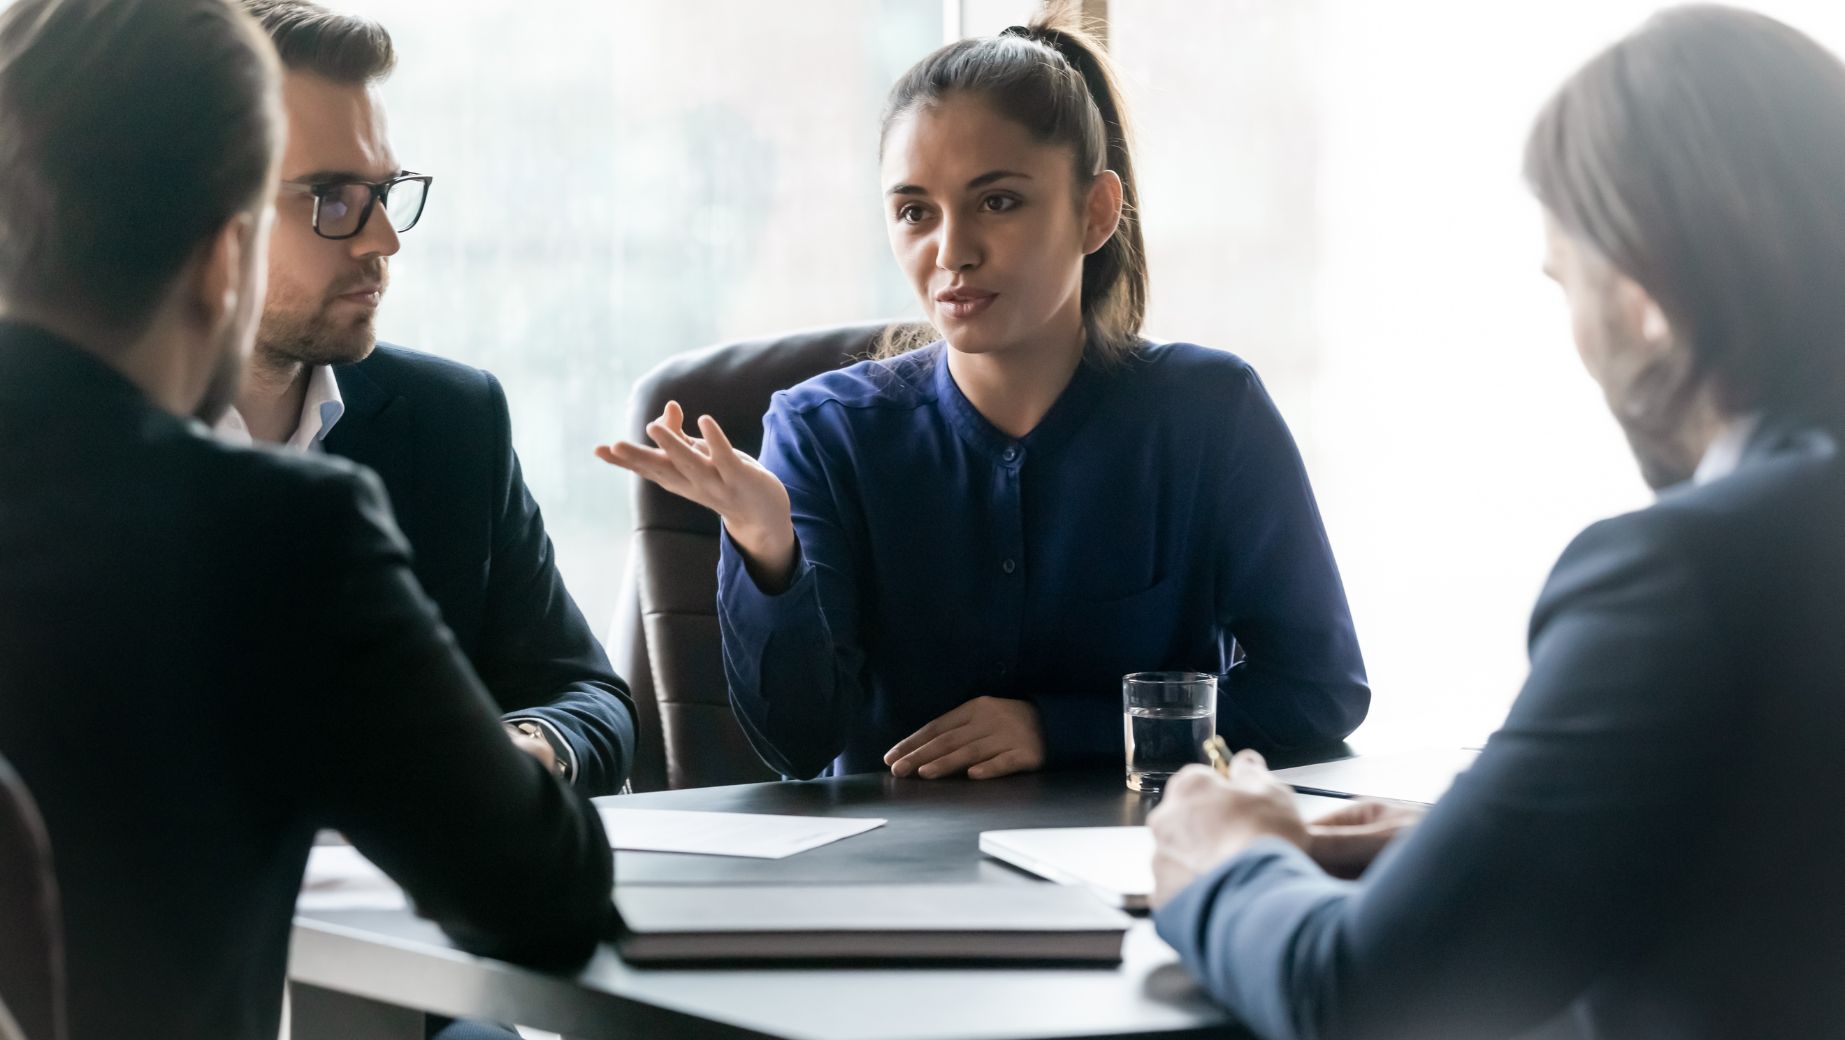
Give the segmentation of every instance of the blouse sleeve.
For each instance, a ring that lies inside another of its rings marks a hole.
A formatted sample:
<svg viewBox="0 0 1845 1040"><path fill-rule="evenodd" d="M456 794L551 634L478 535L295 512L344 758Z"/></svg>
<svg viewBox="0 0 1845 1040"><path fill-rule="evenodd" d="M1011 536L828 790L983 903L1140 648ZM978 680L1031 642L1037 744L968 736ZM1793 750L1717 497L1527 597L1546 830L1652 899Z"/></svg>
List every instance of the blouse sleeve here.
<svg viewBox="0 0 1845 1040"><path fill-rule="evenodd" d="M826 434L825 415L812 425L778 393L765 417L761 463L785 483L797 540L795 568L789 586L775 594L767 593L755 582L727 531L722 535L718 580L718 607L726 677L732 706L750 742L766 764L786 776L802 779L816 777L841 752L864 701L864 654L860 644L857 581L861 567L863 538L859 522L842 515L841 503L855 500L839 483L846 477L826 466L820 441Z"/></svg>
<svg viewBox="0 0 1845 1040"><path fill-rule="evenodd" d="M1242 650L1242 656L1220 679L1217 729L1233 747L1273 751L1336 743L1355 729L1368 712L1370 690L1343 586L1299 451L1281 415L1253 369L1241 369L1242 386L1229 421L1218 550L1218 617Z"/></svg>

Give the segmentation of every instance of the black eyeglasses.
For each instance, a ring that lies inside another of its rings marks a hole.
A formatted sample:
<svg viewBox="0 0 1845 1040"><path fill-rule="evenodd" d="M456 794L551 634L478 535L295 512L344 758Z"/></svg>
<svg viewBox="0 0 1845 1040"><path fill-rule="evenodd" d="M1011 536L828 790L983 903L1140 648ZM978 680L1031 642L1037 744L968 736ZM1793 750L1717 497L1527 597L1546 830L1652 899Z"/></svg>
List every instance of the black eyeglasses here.
<svg viewBox="0 0 1845 1040"><path fill-rule="evenodd" d="M317 183L283 182L282 188L311 195L314 199L313 230L321 237L333 240L349 239L361 233L375 208L381 204L392 218L391 223L395 232L406 232L417 224L424 207L433 176L406 172L383 182L341 181Z"/></svg>

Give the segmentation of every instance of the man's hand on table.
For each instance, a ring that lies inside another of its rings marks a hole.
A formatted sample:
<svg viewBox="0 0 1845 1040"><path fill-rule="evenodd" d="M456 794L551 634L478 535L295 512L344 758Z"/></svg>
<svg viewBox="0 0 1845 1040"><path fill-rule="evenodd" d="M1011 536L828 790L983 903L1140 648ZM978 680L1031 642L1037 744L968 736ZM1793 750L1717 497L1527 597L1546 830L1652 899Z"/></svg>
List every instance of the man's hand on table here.
<svg viewBox="0 0 1845 1040"><path fill-rule="evenodd" d="M1321 867L1334 876L1349 879L1359 877L1390 842L1410 829L1426 815L1427 807L1363 798L1313 821L1309 826L1308 852Z"/></svg>

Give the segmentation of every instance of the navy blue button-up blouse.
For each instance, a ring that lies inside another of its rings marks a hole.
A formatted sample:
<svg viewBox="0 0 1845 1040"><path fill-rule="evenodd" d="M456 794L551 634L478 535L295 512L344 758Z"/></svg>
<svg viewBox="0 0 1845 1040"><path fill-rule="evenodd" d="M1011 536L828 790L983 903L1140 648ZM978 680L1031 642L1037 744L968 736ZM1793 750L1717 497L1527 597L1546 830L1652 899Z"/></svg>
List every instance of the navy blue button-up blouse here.
<svg viewBox="0 0 1845 1040"><path fill-rule="evenodd" d="M1029 700L1039 709L1050 765L1122 759L1121 678L1138 670L1193 670L1220 674L1217 730L1234 746L1273 750L1338 741L1365 717L1370 694L1345 595L1297 447L1252 367L1232 354L1188 344L1149 344L1129 360L1108 367L1085 363L1036 429L1012 439L982 417L957 387L940 342L893 359L862 362L774 395L760 460L788 486L799 550L791 585L773 596L757 587L727 535L721 551L718 603L729 692L740 722L765 762L791 777L880 770L888 748L942 713L982 694Z"/></svg>

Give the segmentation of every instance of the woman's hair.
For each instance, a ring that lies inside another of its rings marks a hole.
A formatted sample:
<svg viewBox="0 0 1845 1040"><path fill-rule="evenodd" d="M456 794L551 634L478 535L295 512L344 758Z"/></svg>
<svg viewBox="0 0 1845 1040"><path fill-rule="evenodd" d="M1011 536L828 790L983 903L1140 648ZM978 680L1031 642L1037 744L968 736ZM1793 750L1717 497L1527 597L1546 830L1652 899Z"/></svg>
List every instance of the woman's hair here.
<svg viewBox="0 0 1845 1040"><path fill-rule="evenodd" d="M1102 172L1112 169L1121 180L1123 205L1118 229L1100 249L1083 259L1081 305L1089 357L1100 362L1119 360L1137 349L1148 300L1148 281L1126 117L1113 68L1101 44L1062 5L1049 5L1029 26L1014 26L996 36L963 40L941 48L909 69L892 88L881 122L880 151L894 123L914 110L962 95L980 98L1002 116L1026 129L1037 142L1071 147L1079 189L1085 192ZM919 345L934 330L911 324L888 332L878 353L887 357Z"/></svg>
<svg viewBox="0 0 1845 1040"><path fill-rule="evenodd" d="M1524 173L1535 194L1562 228L1594 249L1654 297L1732 415L1767 409L1818 421L1845 415L1845 64L1812 39L1767 16L1726 7L1699 5L1668 9L1593 59L1563 85L1541 113L1528 141Z"/></svg>

